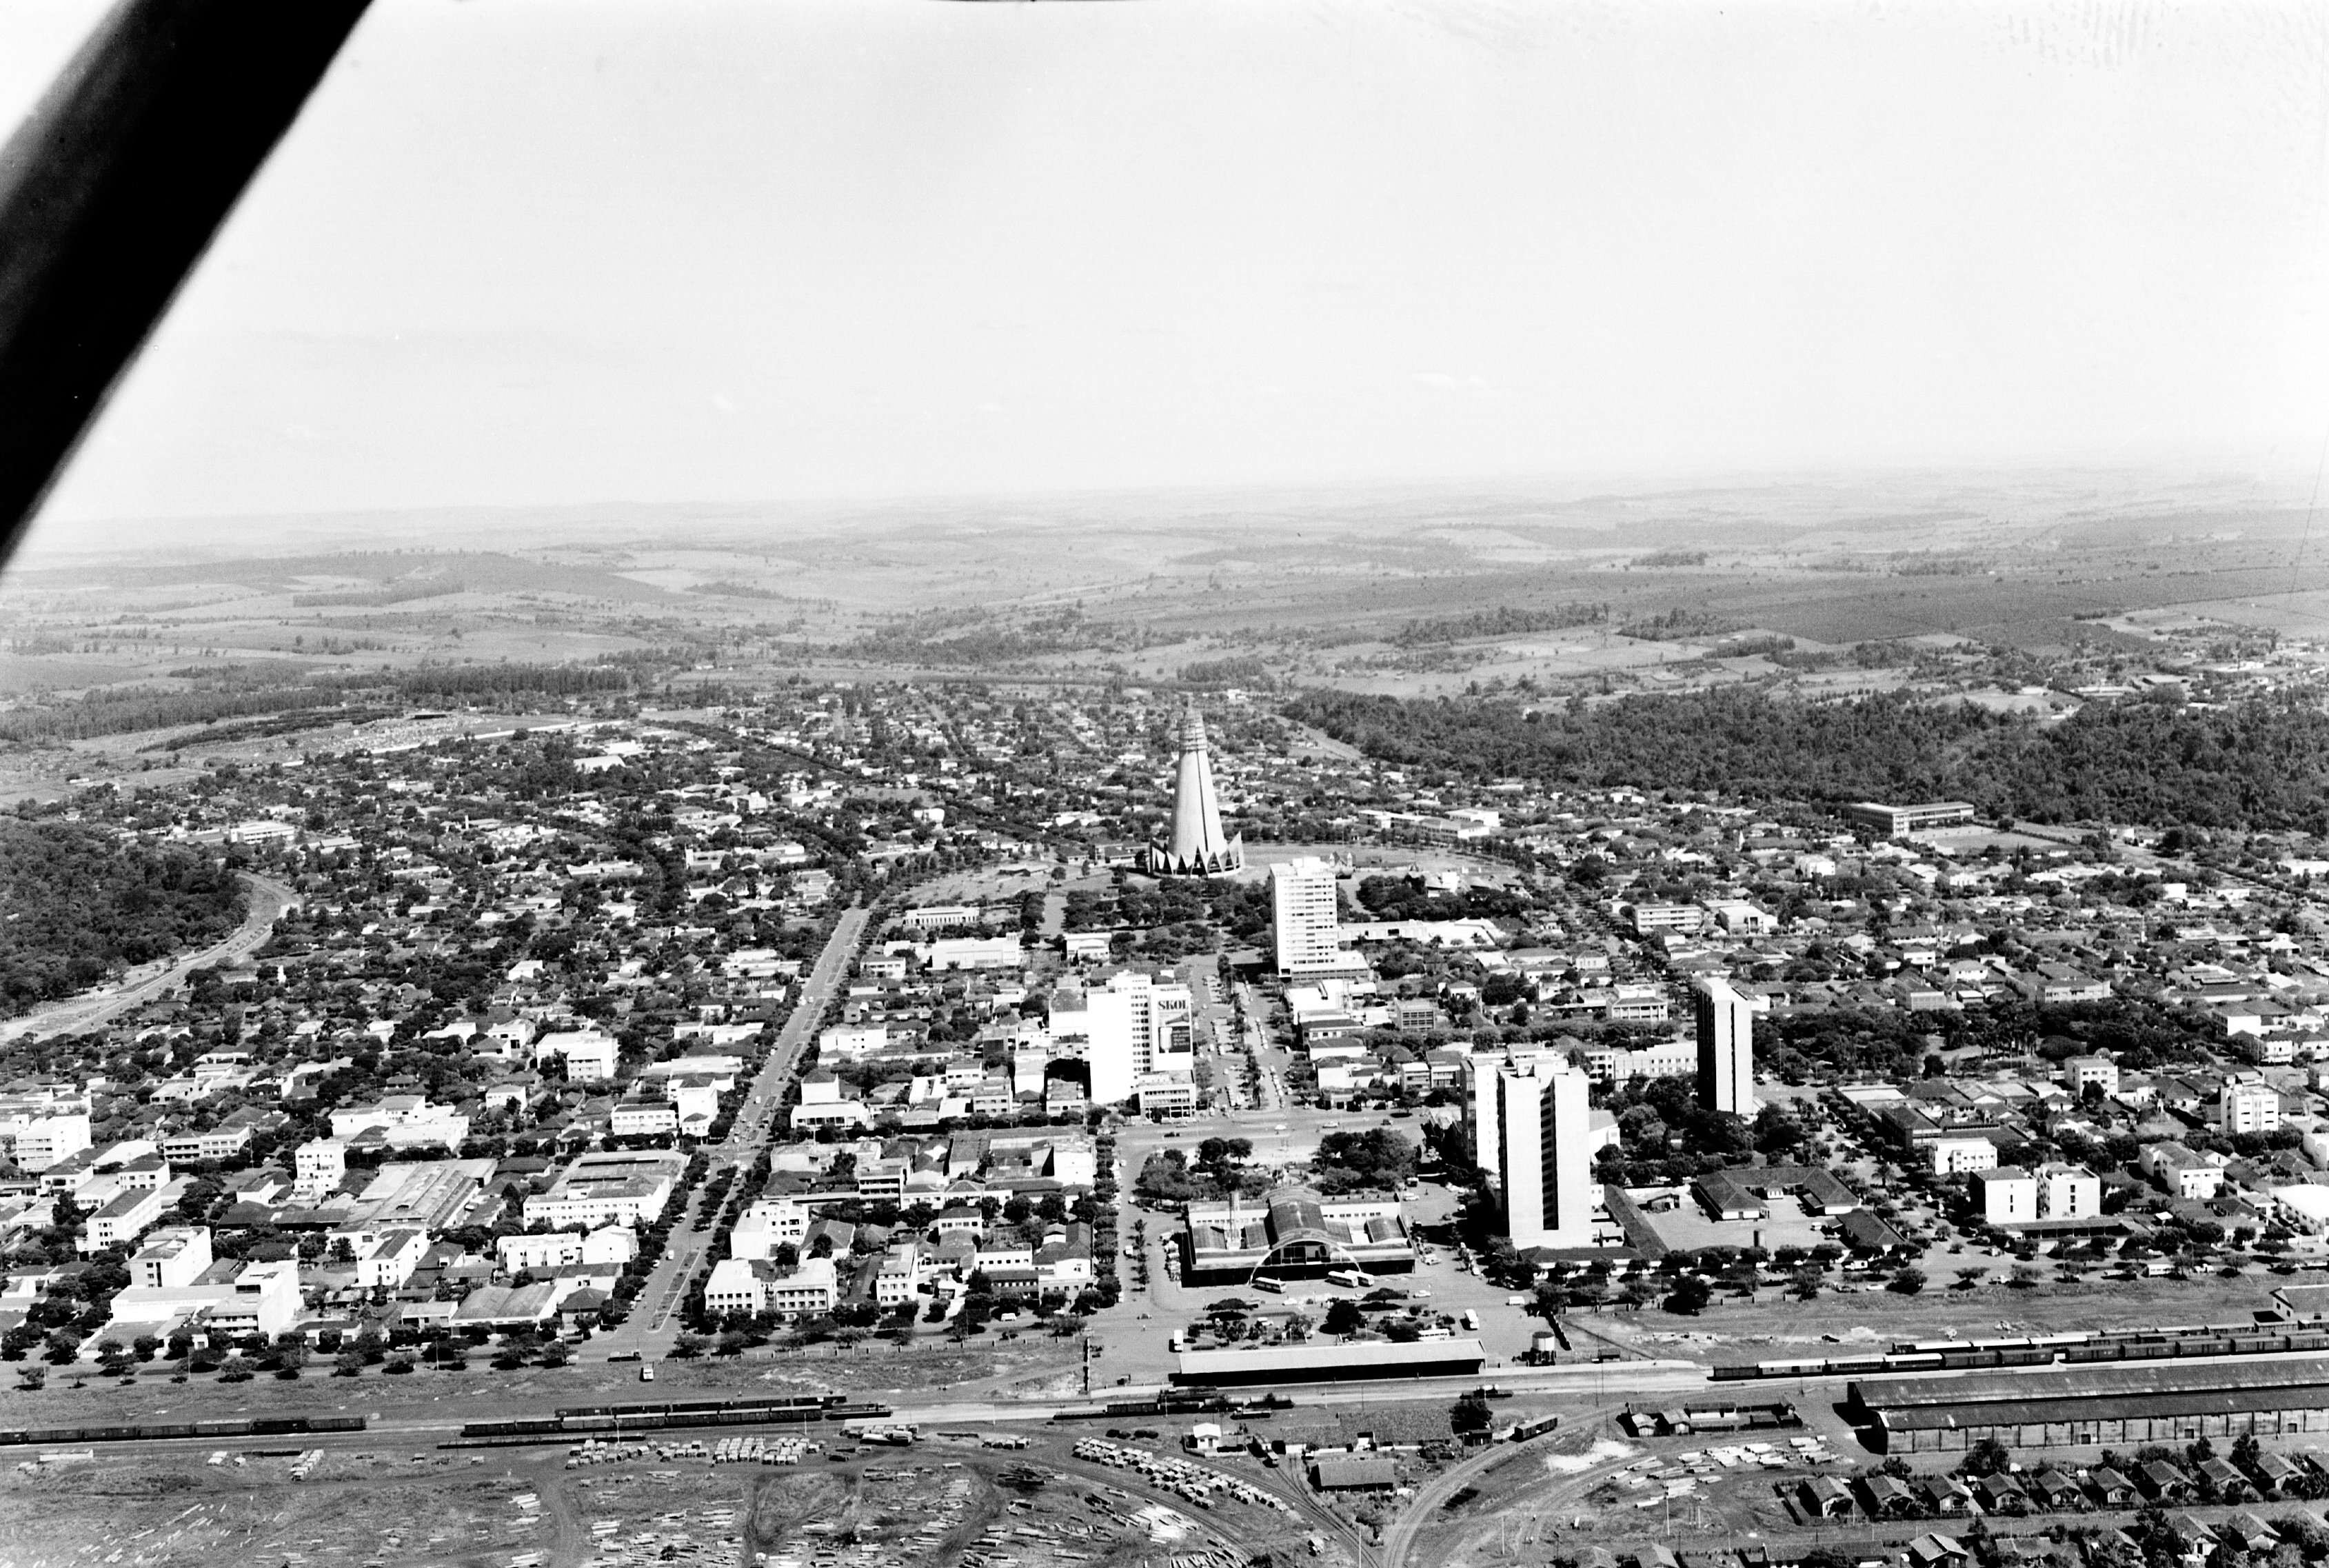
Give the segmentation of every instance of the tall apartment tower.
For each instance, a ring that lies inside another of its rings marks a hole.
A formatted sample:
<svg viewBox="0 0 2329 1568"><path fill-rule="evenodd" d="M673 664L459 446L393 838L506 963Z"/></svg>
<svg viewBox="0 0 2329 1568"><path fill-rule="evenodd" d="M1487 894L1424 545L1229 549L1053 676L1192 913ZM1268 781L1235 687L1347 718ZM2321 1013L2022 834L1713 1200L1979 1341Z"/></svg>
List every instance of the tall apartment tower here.
<svg viewBox="0 0 2329 1568"><path fill-rule="evenodd" d="M1112 975L1104 986L1055 997L1051 1021L1053 1051L1060 1056L1086 1062L1089 1076L1088 1092L1093 1104L1116 1104L1130 1097L1138 1078L1153 1072L1189 1072L1194 1068L1192 1040L1193 995L1186 984L1161 983L1136 970Z"/></svg>
<svg viewBox="0 0 2329 1568"><path fill-rule="evenodd" d="M1751 1119L1759 1109L1754 1086L1751 1004L1725 979L1718 977L1702 980L1693 996L1698 1059L1697 1092L1702 1107Z"/></svg>
<svg viewBox="0 0 2329 1568"><path fill-rule="evenodd" d="M1271 865L1273 922L1278 974L1290 978L1340 972L1348 966L1337 943L1339 922L1335 870L1331 863L1320 857L1301 857Z"/></svg>
<svg viewBox="0 0 2329 1568"><path fill-rule="evenodd" d="M1241 837L1231 838L1224 834L1210 764L1209 747L1202 716L1193 704L1184 708L1180 723L1180 751L1176 768L1174 807L1168 836L1161 836L1141 854L1141 868L1156 875L1210 875L1242 870L1244 861Z"/></svg>
<svg viewBox="0 0 2329 1568"><path fill-rule="evenodd" d="M1553 1049L1548 1044L1539 1043L1508 1044L1502 1053L1482 1050L1465 1058L1463 1087L1465 1111L1474 1165L1493 1186L1497 1180L1500 1167L1501 1132L1499 1073L1509 1066L1528 1067L1534 1058Z"/></svg>
<svg viewBox="0 0 2329 1568"><path fill-rule="evenodd" d="M1505 1235L1516 1249L1591 1245L1598 1189L1591 1177L1589 1078L1558 1055L1546 1054L1511 1063L1497 1069L1495 1080L1495 1165Z"/></svg>

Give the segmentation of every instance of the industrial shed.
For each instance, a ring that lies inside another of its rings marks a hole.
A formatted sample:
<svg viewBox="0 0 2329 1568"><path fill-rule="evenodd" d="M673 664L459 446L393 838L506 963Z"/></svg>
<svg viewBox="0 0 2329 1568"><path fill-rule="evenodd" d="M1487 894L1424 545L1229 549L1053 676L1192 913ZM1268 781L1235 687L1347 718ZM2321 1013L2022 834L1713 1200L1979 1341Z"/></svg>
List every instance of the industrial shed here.
<svg viewBox="0 0 2329 1568"><path fill-rule="evenodd" d="M1387 1490L1397 1487L1397 1472L1391 1459L1373 1455L1324 1456L1315 1462L1312 1471L1313 1485L1320 1491Z"/></svg>
<svg viewBox="0 0 2329 1568"><path fill-rule="evenodd" d="M1477 1338L1452 1338L1401 1344L1372 1341L1327 1345L1309 1345L1258 1350L1213 1350L1181 1352L1172 1381L1182 1385L1231 1386L1268 1384L1478 1375L1485 1365L1485 1352Z"/></svg>
<svg viewBox="0 0 2329 1568"><path fill-rule="evenodd" d="M2184 1444L2202 1437L2219 1439L2329 1433L2329 1360L2309 1360L2239 1364L2095 1366L2073 1372L1901 1379L1853 1384L1847 1406L1869 1422L1872 1446L1887 1453L1956 1452L1991 1437L2016 1448L2079 1445L2140 1446L2148 1443Z"/></svg>

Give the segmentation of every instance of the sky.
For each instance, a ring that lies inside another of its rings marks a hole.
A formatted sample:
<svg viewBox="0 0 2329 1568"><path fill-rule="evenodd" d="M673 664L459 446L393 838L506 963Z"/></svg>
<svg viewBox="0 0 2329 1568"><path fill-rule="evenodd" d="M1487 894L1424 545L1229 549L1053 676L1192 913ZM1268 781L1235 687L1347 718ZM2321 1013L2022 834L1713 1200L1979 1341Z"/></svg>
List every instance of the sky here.
<svg viewBox="0 0 2329 1568"><path fill-rule="evenodd" d="M399 508L999 494L1122 487L1993 464L2235 465L2310 479L2329 446L2329 6L2295 4L1567 4L1561 0L1127 0L1124 4L948 5L925 0L379 0L104 413L43 514L46 543L92 520ZM88 0L12 0L0 10L0 118L17 119L97 14Z"/></svg>

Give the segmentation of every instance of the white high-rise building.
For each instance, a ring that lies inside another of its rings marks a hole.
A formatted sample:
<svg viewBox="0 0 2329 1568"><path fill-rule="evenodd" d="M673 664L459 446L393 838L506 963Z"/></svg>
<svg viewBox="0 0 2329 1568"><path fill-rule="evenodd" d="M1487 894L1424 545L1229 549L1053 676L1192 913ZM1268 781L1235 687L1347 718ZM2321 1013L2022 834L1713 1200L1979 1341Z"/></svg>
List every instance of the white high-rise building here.
<svg viewBox="0 0 2329 1568"><path fill-rule="evenodd" d="M1339 915L1334 866L1324 858L1306 856L1271 865L1273 922L1278 973L1288 978L1339 972L1349 965L1338 945Z"/></svg>
<svg viewBox="0 0 2329 1568"><path fill-rule="evenodd" d="M1701 1105L1709 1110L1752 1118L1759 1110L1754 1087L1752 1036L1753 1006L1725 979L1717 977L1702 981L1693 995L1698 1053L1697 1092Z"/></svg>
<svg viewBox="0 0 2329 1568"><path fill-rule="evenodd" d="M1188 1073L1194 1068L1192 1033L1193 997L1188 986L1159 982L1140 971L1123 971L1110 977L1105 985L1077 997L1068 993L1054 1001L1051 1022L1053 1053L1085 1061L1089 1079L1089 1098L1094 1104L1117 1104L1131 1096L1138 1079L1154 1074Z"/></svg>
<svg viewBox="0 0 2329 1568"><path fill-rule="evenodd" d="M1493 1165L1506 1236L1515 1248L1587 1246L1592 1244L1599 1188L1592 1178L1590 1082L1586 1073L1558 1055L1543 1054L1512 1062L1496 1069L1494 1080L1495 1138Z"/></svg>
<svg viewBox="0 0 2329 1568"><path fill-rule="evenodd" d="M1551 1048L1544 1044L1516 1044L1499 1050L1485 1049L1466 1056L1464 1065L1466 1113L1471 1136L1473 1162L1493 1185L1498 1176L1501 1144L1498 1073L1510 1064L1528 1063Z"/></svg>
<svg viewBox="0 0 2329 1568"><path fill-rule="evenodd" d="M301 1145L295 1152L295 1180L291 1195L294 1203L311 1205L338 1187L345 1174L345 1144L335 1139L316 1138Z"/></svg>

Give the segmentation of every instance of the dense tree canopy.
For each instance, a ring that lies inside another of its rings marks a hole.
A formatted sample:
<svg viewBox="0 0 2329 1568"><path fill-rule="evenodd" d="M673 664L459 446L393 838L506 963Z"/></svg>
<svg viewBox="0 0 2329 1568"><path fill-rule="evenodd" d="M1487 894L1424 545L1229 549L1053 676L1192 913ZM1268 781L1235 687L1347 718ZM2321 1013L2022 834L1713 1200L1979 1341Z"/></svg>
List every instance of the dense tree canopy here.
<svg viewBox="0 0 2329 1568"><path fill-rule="evenodd" d="M186 845L137 844L78 823L0 820L0 1012L10 1015L99 983L116 967L144 963L223 936L240 921L245 908L243 891L231 869Z"/></svg>
<svg viewBox="0 0 2329 1568"><path fill-rule="evenodd" d="M1413 1176L1417 1166L1416 1145L1396 1132L1379 1128L1361 1131L1327 1133L1321 1138L1315 1165L1321 1189L1330 1194L1360 1190L1394 1188Z"/></svg>
<svg viewBox="0 0 2329 1568"><path fill-rule="evenodd" d="M1963 704L1892 694L1834 702L1796 702L1732 688L1536 709L1505 699L1405 699L1329 691L1305 692L1289 703L1288 715L1389 761L1482 777L1515 776L1583 786L1668 788L1767 799L1965 798L1989 813L2050 821L2086 820L2329 831L2329 714L2296 697L2260 699L2204 709L2161 700L2089 704L2067 721L2048 726Z"/></svg>

